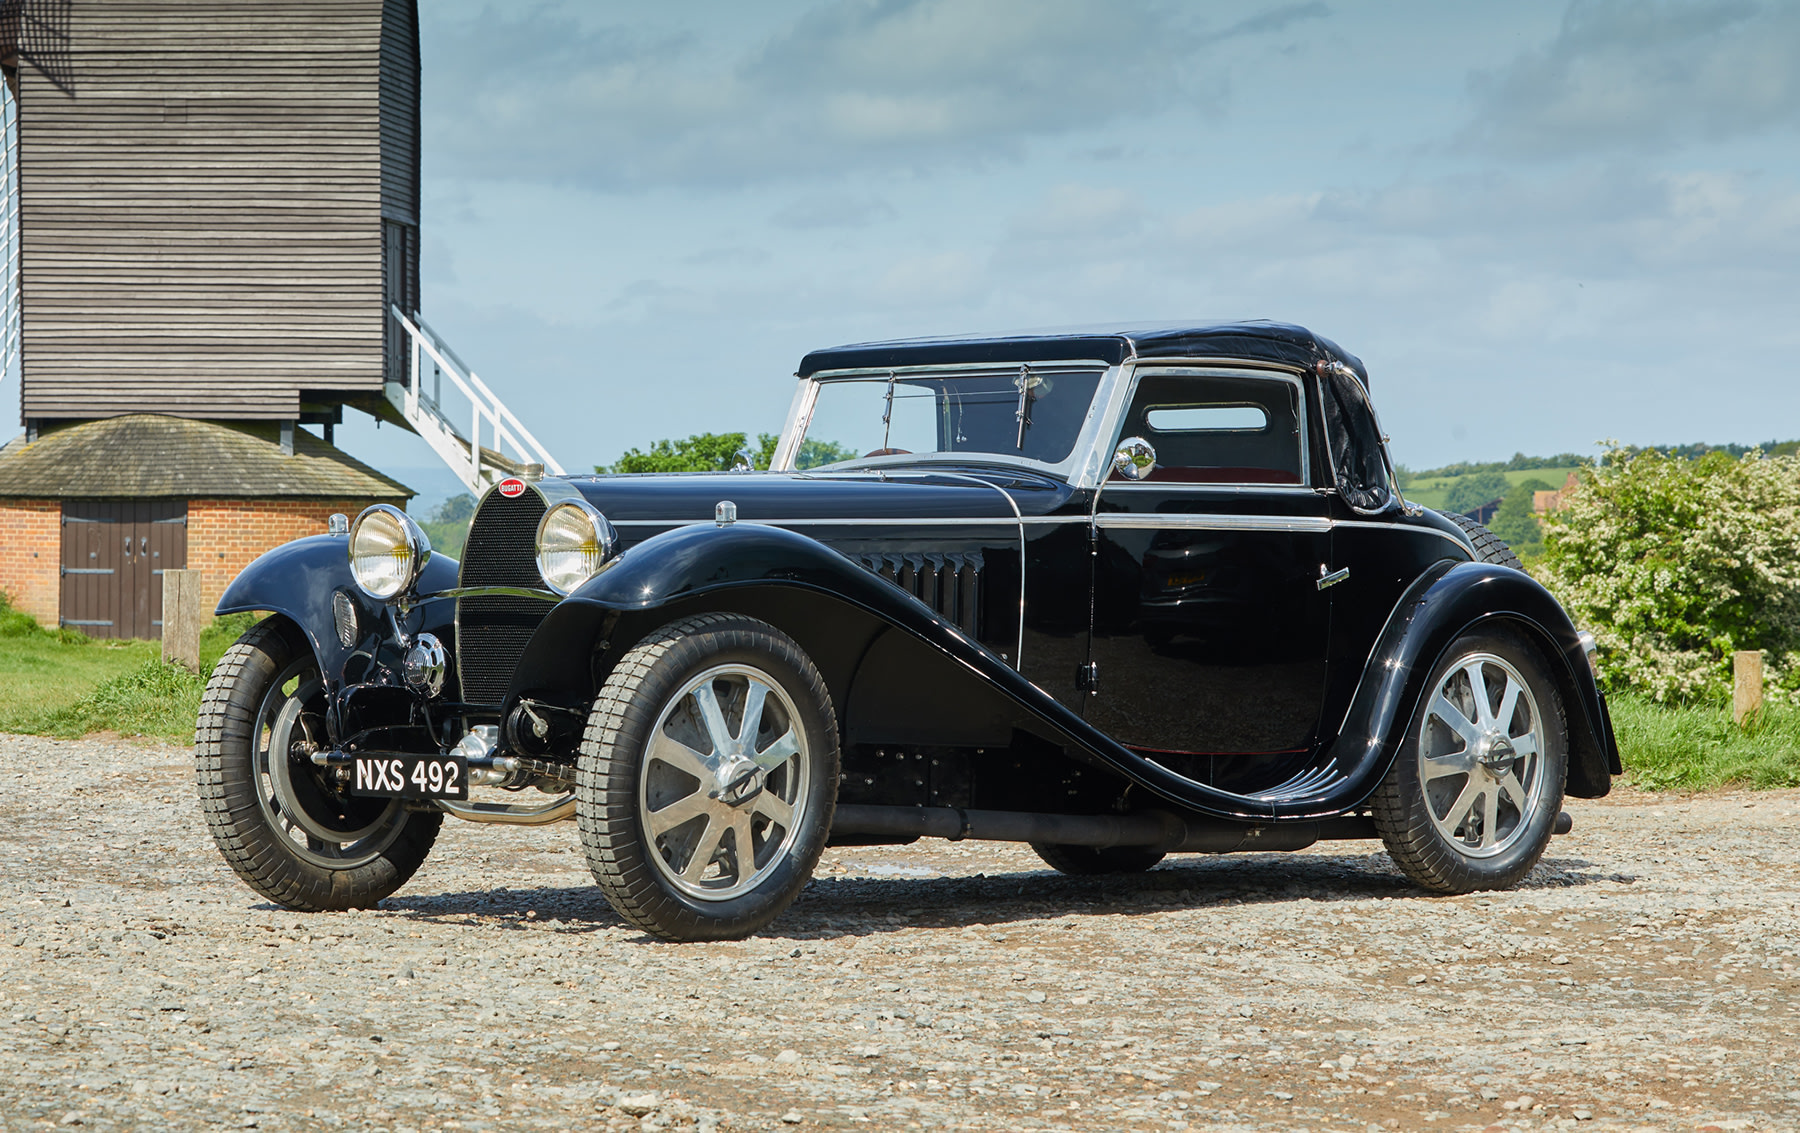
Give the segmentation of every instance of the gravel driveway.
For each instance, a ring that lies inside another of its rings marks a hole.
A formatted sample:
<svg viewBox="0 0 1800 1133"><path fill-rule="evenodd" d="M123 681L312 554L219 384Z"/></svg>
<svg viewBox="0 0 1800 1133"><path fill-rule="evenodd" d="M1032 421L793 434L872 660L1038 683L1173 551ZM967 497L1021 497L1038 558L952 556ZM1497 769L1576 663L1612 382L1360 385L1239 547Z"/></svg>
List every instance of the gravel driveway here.
<svg viewBox="0 0 1800 1133"><path fill-rule="evenodd" d="M623 925L592 889L572 825L529 830L449 824L422 872L379 911L302 915L271 907L235 880L208 840L190 784L190 752L180 747L0 736L10 868L0 890L1 1127L425 1129L698 1128L1243 1129L1791 1129L1799 1127L1800 791L1676 798L1619 791L1609 801L1571 803L1575 826L1518 891L1451 899L1420 896L1371 843L1336 844L1297 854L1176 859L1143 876L1075 881L1048 872L1026 848L978 844L827 850L818 879L768 935L737 944L667 945Z"/></svg>

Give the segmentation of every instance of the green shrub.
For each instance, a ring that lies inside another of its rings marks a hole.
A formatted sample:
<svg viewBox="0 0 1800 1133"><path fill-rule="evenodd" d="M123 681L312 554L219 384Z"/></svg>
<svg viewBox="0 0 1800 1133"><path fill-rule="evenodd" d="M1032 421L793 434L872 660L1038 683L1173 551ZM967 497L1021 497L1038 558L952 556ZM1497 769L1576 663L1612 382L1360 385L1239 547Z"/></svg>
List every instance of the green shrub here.
<svg viewBox="0 0 1800 1133"><path fill-rule="evenodd" d="M1722 702L1727 692L1732 651L1763 650L1773 699L1800 704L1800 457L1765 457L1755 451L1739 459L1717 452L1692 460L1675 459L1656 451L1629 452L1614 447L1601 468L1583 469L1579 487L1546 522L1545 553L1538 572L1578 624L1596 633L1601 669L1610 689L1636 691L1659 702L1688 701Z"/></svg>

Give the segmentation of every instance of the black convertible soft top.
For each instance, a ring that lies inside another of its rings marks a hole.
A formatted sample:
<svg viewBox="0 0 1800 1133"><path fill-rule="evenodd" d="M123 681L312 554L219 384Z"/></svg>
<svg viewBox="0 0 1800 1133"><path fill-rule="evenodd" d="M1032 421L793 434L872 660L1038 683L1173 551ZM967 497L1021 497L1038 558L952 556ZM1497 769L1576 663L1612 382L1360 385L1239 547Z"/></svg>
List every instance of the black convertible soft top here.
<svg viewBox="0 0 1800 1133"><path fill-rule="evenodd" d="M1344 351L1333 342L1299 326L1263 320L1209 324L1077 329L1023 332L988 336L937 337L854 344L813 351L804 357L797 372L802 378L822 371L979 363L1020 363L1091 359L1116 365L1129 358L1196 357L1260 360L1309 367L1319 361L1338 361L1350 366L1367 386L1367 374L1360 360Z"/></svg>

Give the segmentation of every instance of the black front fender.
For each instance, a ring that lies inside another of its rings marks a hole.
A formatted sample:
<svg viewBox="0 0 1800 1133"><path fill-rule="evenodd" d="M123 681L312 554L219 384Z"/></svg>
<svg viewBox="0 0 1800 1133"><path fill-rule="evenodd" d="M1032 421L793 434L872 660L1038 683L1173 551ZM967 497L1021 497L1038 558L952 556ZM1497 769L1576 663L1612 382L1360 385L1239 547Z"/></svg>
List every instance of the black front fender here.
<svg viewBox="0 0 1800 1133"><path fill-rule="evenodd" d="M345 536L319 535L296 540L264 552L229 584L216 608L215 615L258 610L284 616L305 635L328 682L341 685L347 664L358 655L373 657L392 635L384 606L368 597L356 584L350 568ZM426 630L447 637L453 630L454 602L426 600L403 621L408 634ZM458 565L455 560L434 554L423 569L416 590L423 597L455 587ZM355 645L346 647L339 639L332 607L334 593L344 591L355 606L359 631Z"/></svg>
<svg viewBox="0 0 1800 1133"><path fill-rule="evenodd" d="M1601 797L1610 791L1611 776L1620 770L1609 714L1589 668L1577 631L1558 601L1539 583L1519 570L1487 563L1442 561L1426 571L1401 597L1379 637L1329 755L1344 781L1332 794L1328 809L1340 811L1345 798L1365 799L1385 775L1407 737L1412 718L1432 671L1456 637L1484 625L1502 622L1524 629L1537 643L1567 707L1571 746L1566 791L1576 797Z"/></svg>

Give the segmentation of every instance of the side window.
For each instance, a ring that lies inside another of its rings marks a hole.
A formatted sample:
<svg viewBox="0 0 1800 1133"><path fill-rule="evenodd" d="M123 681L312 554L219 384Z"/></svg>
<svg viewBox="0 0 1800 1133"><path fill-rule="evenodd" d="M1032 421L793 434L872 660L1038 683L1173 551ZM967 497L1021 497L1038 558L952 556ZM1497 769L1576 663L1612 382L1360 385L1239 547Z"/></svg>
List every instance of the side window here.
<svg viewBox="0 0 1800 1133"><path fill-rule="evenodd" d="M1149 481L1202 483L1304 485L1306 472L1301 424L1300 389L1296 383L1279 379L1231 375L1160 374L1148 371L1141 376L1119 436L1139 436L1149 441L1156 453L1156 466Z"/></svg>

